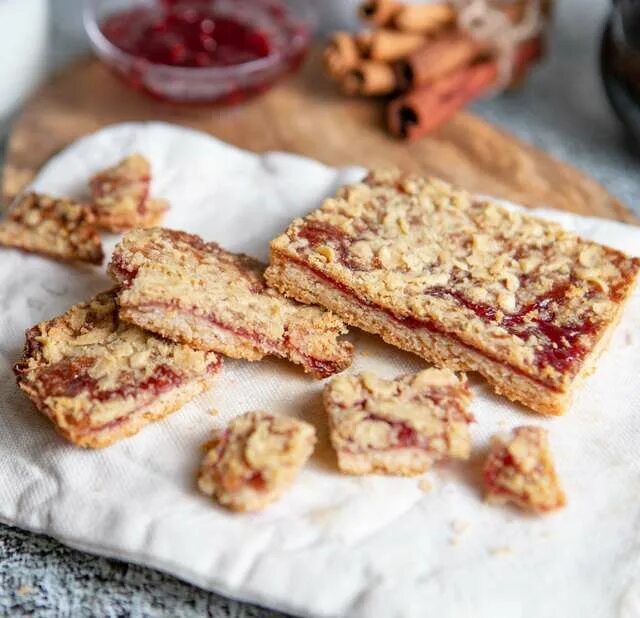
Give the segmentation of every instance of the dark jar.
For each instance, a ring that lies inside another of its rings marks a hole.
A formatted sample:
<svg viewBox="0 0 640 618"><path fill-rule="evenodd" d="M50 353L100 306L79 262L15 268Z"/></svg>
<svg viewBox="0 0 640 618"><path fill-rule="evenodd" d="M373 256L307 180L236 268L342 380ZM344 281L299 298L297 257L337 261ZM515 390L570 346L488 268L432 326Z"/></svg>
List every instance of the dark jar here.
<svg viewBox="0 0 640 618"><path fill-rule="evenodd" d="M613 108L626 128L636 147L640 152L640 0L614 0L611 15L604 32L601 53L601 69L606 92Z"/></svg>

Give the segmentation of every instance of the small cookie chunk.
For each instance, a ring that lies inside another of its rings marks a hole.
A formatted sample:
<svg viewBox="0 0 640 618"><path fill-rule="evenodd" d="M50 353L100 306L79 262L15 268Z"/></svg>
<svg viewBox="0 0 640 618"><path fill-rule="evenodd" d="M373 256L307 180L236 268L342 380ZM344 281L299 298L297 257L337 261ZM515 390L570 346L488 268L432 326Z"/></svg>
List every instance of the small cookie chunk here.
<svg viewBox="0 0 640 618"><path fill-rule="evenodd" d="M372 172L363 182L342 188L319 209L292 223L286 232L271 243L271 261L265 275L268 284L293 299L326 307L349 324L380 336L387 342L448 369L480 372L498 393L544 414L561 414L569 408L576 386L592 371L632 292L640 267L640 260L608 247L581 238L557 224L537 218L528 213L510 210L495 201L475 197L442 181L394 171Z"/></svg>
<svg viewBox="0 0 640 618"><path fill-rule="evenodd" d="M493 438L491 450L484 468L484 479L487 499L490 503L501 504L512 501L520 508L538 513L542 513L563 507L566 502L565 495L559 483L553 463L548 444L547 431L539 427L523 426L514 429L507 438L497 436Z"/></svg>
<svg viewBox="0 0 640 618"><path fill-rule="evenodd" d="M258 360L267 355L276 355L302 365L305 371L318 378L329 376L346 368L351 362L353 349L350 343L337 339L345 330L342 321L323 309L299 304L266 287L262 274L265 266L250 257L227 252L214 243L208 243L193 234L157 228L130 231L114 250L109 273L122 287L119 297L120 317L173 340L189 344L200 349L210 349L234 358Z"/></svg>
<svg viewBox="0 0 640 618"><path fill-rule="evenodd" d="M10 209L5 219L0 222L0 244L66 261L82 261L101 265L104 256L101 241L95 226L95 217L89 208L65 198L53 198L42 194L28 193L21 197Z"/></svg>
<svg viewBox="0 0 640 618"><path fill-rule="evenodd" d="M248 412L234 419L226 429L217 431L213 439L204 446L207 450L199 472L198 484L202 492L213 497L222 505L235 511L258 511L279 498L292 483L300 469L312 454L316 442L315 429L311 424L289 417L274 416L264 412Z"/></svg>
<svg viewBox="0 0 640 618"><path fill-rule="evenodd" d="M460 379L450 370L427 369L418 373L391 380L385 380L368 373L335 377L324 389L324 401L329 417L332 444L337 454L339 468L342 472L359 475L373 473L400 475L412 475L424 473L434 462L446 458L468 459L471 446L468 425L474 419L466 408L472 396L465 377Z"/></svg>
<svg viewBox="0 0 640 618"><path fill-rule="evenodd" d="M212 352L207 353L164 340L135 326L119 322L116 309L115 292L101 293L89 302L74 306L61 316L34 326L26 334L26 344L22 360L14 368L18 384L41 412L51 419L57 429L66 439L82 447L99 448L136 433L149 422L159 419L178 409L195 396L209 387L221 366L221 360Z"/></svg>
<svg viewBox="0 0 640 618"><path fill-rule="evenodd" d="M150 198L151 170L148 161L138 153L127 157L118 164L93 176L90 181L90 187L92 198L92 205L99 226L113 232L119 232L139 227L150 227L158 224L169 207L165 200Z"/></svg>

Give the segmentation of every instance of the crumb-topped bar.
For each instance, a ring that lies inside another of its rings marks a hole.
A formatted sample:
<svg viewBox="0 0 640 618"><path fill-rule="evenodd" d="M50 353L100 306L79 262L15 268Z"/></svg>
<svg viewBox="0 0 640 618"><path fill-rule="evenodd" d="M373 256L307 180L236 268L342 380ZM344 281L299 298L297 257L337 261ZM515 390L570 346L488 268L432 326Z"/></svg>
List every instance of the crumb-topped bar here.
<svg viewBox="0 0 640 618"><path fill-rule="evenodd" d="M377 334L390 343L452 370L474 370L480 372L498 392L544 414L564 413L578 379L590 371L631 292L640 266L640 261L618 251L580 238L556 224L474 197L443 182L394 171L372 173L361 183L345 187L304 219L297 219L271 246L271 264L265 275L268 284L298 301L324 305L348 323Z"/></svg>
<svg viewBox="0 0 640 618"><path fill-rule="evenodd" d="M134 230L127 234L114 251L109 272L122 287L118 300L121 318L173 340L184 342L201 349L211 349L234 358L258 360L267 355L283 357L299 364L315 377L322 378L345 369L351 363L352 345L337 338L345 331L343 321L321 308L301 305L266 287L263 278L264 265L247 256L229 253L214 243L207 243L195 235L164 229Z"/></svg>
<svg viewBox="0 0 640 618"><path fill-rule="evenodd" d="M0 244L66 261L82 261L100 265L103 260L103 251L101 241L97 231L95 217L89 208L65 198L54 198L43 194L27 193L18 199L8 212L5 219L0 222Z"/></svg>
<svg viewBox="0 0 640 618"><path fill-rule="evenodd" d="M74 306L61 316L41 323L27 331L23 358L14 368L18 384L42 413L49 417L61 434L70 441L80 446L94 448L107 446L118 440L136 433L149 422L159 419L176 410L210 386L222 363L215 353L198 351L183 345L173 343L118 320L114 291L102 293L87 303Z"/></svg>
<svg viewBox="0 0 640 618"><path fill-rule="evenodd" d="M512 502L522 509L542 513L563 507L567 501L558 480L549 447L547 433L543 428L530 426L516 427L509 436L503 437L497 436L492 439L491 451L484 466L484 479L487 500L491 503L498 504Z"/></svg>
<svg viewBox="0 0 640 618"><path fill-rule="evenodd" d="M248 412L234 419L227 428L216 432L212 440L205 445L206 453L199 472L198 484L202 492L215 498L221 505L236 511L259 511L280 497L285 490L292 484L300 469L312 454L316 441L314 427L308 423L289 417L271 415L265 412Z"/></svg>
<svg viewBox="0 0 640 618"><path fill-rule="evenodd" d="M90 185L92 207L96 215L99 226L115 233L139 227L150 227L158 224L169 207L165 200L150 197L151 169L149 162L140 154L133 154L124 159L116 165L100 172L91 178Z"/></svg>
<svg viewBox="0 0 640 618"><path fill-rule="evenodd" d="M324 402L329 419L331 441L337 455L339 470L351 474L383 473L387 474L410 475L424 473L434 462L447 458L468 459L471 447L468 425L473 419L467 408L472 395L465 379L460 379L450 370L428 369L417 373L390 380L386 380L369 373L336 376L324 389Z"/></svg>

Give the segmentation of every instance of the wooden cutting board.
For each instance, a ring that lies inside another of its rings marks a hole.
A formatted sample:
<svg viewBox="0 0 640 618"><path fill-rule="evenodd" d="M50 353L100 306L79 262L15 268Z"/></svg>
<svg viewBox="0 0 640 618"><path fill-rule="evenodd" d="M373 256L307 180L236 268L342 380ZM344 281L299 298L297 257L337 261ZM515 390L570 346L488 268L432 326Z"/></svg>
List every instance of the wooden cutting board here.
<svg viewBox="0 0 640 618"><path fill-rule="evenodd" d="M55 76L27 103L10 136L3 185L4 198L9 201L51 156L76 138L112 123L137 120L160 120L182 124L202 130L240 147L255 151L284 150L308 156L332 165L396 166L442 177L475 192L493 195L526 205L549 207L638 223L638 219L600 185L570 166L559 162L469 113L461 113L430 137L408 144L389 137L384 131L382 106L372 101L348 99L340 96L322 75L317 50L299 74L284 81L265 95L233 108L183 108L155 101L126 87L96 59L85 58Z"/></svg>

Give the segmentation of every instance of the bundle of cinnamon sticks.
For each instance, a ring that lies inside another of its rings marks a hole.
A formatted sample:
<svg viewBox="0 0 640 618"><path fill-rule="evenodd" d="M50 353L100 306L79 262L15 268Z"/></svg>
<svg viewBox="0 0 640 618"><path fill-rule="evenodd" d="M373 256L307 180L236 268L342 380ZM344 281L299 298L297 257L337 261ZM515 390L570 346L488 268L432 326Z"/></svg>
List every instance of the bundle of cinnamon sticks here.
<svg viewBox="0 0 640 618"><path fill-rule="evenodd" d="M532 65L543 55L543 40L539 31L527 39L517 43L508 59L508 84L503 84L504 70L493 42L473 36L471 32L459 27L458 12L453 1L422 4L404 4L396 0L364 0L359 9L360 17L373 28L360 33L337 32L331 38L324 52L324 63L327 74L340 85L346 95L383 96L391 98L387 110L387 124L391 134L411 140L425 135L447 121L459 110L477 98L499 86L514 85L523 79ZM499 3L499 8L506 24L517 28L526 17L529 3L538 0L515 0L510 3ZM549 16L551 0L542 0L539 4L543 19Z"/></svg>

